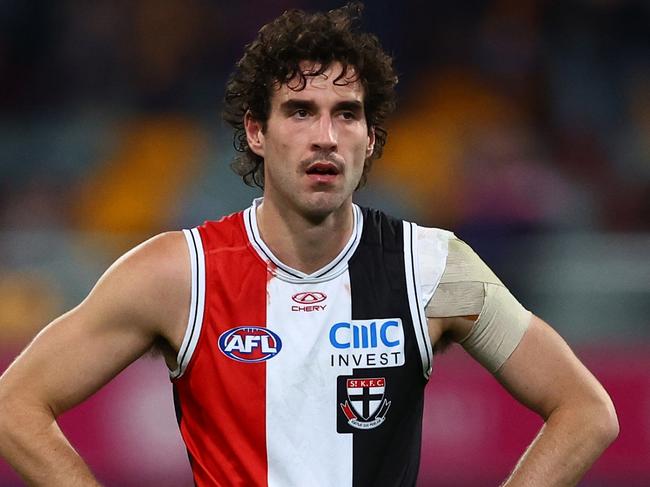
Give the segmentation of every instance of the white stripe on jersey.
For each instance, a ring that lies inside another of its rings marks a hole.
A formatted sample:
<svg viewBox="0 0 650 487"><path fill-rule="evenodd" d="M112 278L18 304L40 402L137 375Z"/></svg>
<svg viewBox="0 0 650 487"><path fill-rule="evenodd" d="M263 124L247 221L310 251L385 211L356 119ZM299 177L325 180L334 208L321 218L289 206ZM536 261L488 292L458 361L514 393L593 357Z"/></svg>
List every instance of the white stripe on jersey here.
<svg viewBox="0 0 650 487"><path fill-rule="evenodd" d="M170 378L175 379L182 376L192 356L200 335L203 320L205 297L205 259L201 237L197 228L190 230L183 230L186 240L190 257L191 275L191 289L190 310L187 325L182 343L177 356L177 368L170 372Z"/></svg>
<svg viewBox="0 0 650 487"><path fill-rule="evenodd" d="M416 338L422 361L424 377L428 380L432 371L432 367L433 351L428 331L428 325L425 313L425 306L420 298L421 294L421 285L419 269L419 255L416 238L417 228L415 224L407 222L403 222L404 238L405 271L407 288L407 292L412 321Z"/></svg>
<svg viewBox="0 0 650 487"><path fill-rule="evenodd" d="M331 366L331 348L323 345L329 343L329 331L332 324L351 321L350 275L346 272L333 279L316 284L301 285L273 277L267 285L267 327L281 337L284 351L266 363L267 385L267 431L268 487L280 487L290 485L302 485L319 486L323 480L330 486L351 486L353 434L338 434L336 430L338 406L337 401L337 375L352 374L352 367L343 368ZM326 294L327 298L318 304L326 309L314 311L291 311L296 304L291 297L309 291ZM301 425L310 432L307 436Z"/></svg>

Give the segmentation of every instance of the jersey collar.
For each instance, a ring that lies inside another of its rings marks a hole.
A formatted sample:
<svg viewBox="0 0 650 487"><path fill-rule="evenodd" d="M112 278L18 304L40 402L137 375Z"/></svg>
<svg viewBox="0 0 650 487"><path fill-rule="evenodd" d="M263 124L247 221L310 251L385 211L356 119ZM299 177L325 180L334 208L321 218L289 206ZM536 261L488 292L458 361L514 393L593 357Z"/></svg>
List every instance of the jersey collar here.
<svg viewBox="0 0 650 487"><path fill-rule="evenodd" d="M267 265L273 274L283 280L291 282L320 282L333 279L347 270L349 259L354 253L360 241L363 227L363 216L359 207L353 203L353 230L350 238L340 253L328 264L311 274L307 274L286 265L274 255L261 238L258 227L256 215L256 209L262 202L263 198L256 198L251 206L244 211L243 218L248 238L253 248Z"/></svg>

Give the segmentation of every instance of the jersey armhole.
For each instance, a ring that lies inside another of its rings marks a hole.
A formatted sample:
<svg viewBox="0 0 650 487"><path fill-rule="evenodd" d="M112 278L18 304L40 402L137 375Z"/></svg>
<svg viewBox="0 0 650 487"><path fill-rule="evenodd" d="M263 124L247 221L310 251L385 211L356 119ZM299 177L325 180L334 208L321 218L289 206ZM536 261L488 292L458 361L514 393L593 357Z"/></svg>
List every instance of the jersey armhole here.
<svg viewBox="0 0 650 487"><path fill-rule="evenodd" d="M406 278L407 292L412 321L414 329L417 345L420 353L423 370L423 375L427 382L432 372L433 350L428 331L428 325L425 313L425 307L422 295L421 279L420 279L417 225L405 221L403 222L404 236L405 274Z"/></svg>
<svg viewBox="0 0 650 487"><path fill-rule="evenodd" d="M191 288L190 305L188 321L183 340L177 356L177 368L170 372L170 379L173 380L179 379L184 374L193 355L200 336L203 320L205 297L205 260L201 236L197 227L192 229L183 231L188 247L191 272Z"/></svg>
<svg viewBox="0 0 650 487"><path fill-rule="evenodd" d="M405 223L405 247L411 254L410 258L412 262L412 270L409 271L407 265L407 280L411 279L414 284L414 290L409 289L409 297L412 309L417 306L422 318L421 332L416 334L423 364L425 379L429 378L432 371L433 345L428 332L428 322L426 314L426 307L437 289L445 270L447 262L449 249L449 240L455 236L452 232L436 228L421 227L413 223ZM410 235L410 244L406 241L408 232ZM409 272L414 276L408 279ZM409 231L406 227L407 225L411 227Z"/></svg>

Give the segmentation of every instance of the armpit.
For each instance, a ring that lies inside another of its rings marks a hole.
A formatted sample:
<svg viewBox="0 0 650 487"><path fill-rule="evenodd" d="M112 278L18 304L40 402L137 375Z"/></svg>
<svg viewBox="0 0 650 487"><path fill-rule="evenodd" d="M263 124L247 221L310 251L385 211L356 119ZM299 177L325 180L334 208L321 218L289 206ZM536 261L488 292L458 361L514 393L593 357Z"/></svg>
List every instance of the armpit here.
<svg viewBox="0 0 650 487"><path fill-rule="evenodd" d="M439 285L426 308L427 317L450 317L479 315L468 335L459 342L474 358L493 373L499 369L518 345L525 332L530 321L531 313L520 304L491 270L468 245L456 238L449 239L447 264Z"/></svg>

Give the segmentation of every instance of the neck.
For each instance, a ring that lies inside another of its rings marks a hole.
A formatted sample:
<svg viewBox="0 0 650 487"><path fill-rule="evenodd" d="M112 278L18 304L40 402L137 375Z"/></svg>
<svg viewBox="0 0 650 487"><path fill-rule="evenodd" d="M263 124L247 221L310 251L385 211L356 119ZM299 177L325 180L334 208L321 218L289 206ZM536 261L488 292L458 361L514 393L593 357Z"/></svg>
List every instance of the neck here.
<svg viewBox="0 0 650 487"><path fill-rule="evenodd" d="M310 274L323 267L334 259L342 250L348 241L353 231L353 213L351 199L338 209L324 217L311 219L306 216L285 208L280 208L266 199L257 209L257 221L260 234L265 243L277 258L287 265L306 274Z"/></svg>

